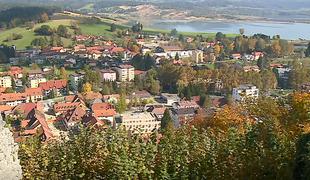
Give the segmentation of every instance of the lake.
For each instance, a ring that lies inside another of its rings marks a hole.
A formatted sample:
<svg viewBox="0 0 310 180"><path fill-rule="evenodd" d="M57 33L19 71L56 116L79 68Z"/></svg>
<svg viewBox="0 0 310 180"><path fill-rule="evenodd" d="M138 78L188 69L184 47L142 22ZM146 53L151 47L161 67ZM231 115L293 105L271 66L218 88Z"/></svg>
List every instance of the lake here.
<svg viewBox="0 0 310 180"><path fill-rule="evenodd" d="M280 34L281 38L293 40L301 38L302 39L310 39L310 24L300 23L291 23L269 22L235 22L213 21L193 21L189 22L179 21L157 20L147 27L157 29L161 29L170 30L176 28L180 32L216 32L231 33L238 34L240 28L245 28L245 35L252 35L256 33L262 33L271 36Z"/></svg>

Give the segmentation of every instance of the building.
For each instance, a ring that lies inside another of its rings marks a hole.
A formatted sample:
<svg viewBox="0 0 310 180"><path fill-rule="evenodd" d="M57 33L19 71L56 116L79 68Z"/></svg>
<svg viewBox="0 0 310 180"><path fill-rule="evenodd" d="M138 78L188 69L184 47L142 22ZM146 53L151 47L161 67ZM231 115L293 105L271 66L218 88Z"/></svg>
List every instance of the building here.
<svg viewBox="0 0 310 180"><path fill-rule="evenodd" d="M129 65L121 65L115 68L115 69L117 72L118 77L118 81L124 82L126 81L130 81L134 80L134 70L135 70L133 66Z"/></svg>
<svg viewBox="0 0 310 180"><path fill-rule="evenodd" d="M199 50L194 50L192 54L193 61L197 63L200 63L204 62L204 55L203 51Z"/></svg>
<svg viewBox="0 0 310 180"><path fill-rule="evenodd" d="M259 90L256 86L246 84L248 85L241 85L238 87L233 89L232 97L234 101L242 102L243 101L246 99L257 99L259 95Z"/></svg>
<svg viewBox="0 0 310 180"><path fill-rule="evenodd" d="M52 80L42 83L39 84L39 87L42 89L44 97L52 96L65 96L67 93L67 80Z"/></svg>
<svg viewBox="0 0 310 180"><path fill-rule="evenodd" d="M179 94L174 94L162 93L161 97L166 104L166 105L170 106L174 105L172 104L178 102L182 99L177 95Z"/></svg>
<svg viewBox="0 0 310 180"><path fill-rule="evenodd" d="M156 119L156 117L150 113L146 112L127 112L123 114L122 114L118 122L116 122L120 125L125 127L125 129L134 133L150 133L159 129L161 121Z"/></svg>
<svg viewBox="0 0 310 180"><path fill-rule="evenodd" d="M15 78L15 79L19 79L23 77L23 69L17 66L14 66L10 67L9 71L9 75Z"/></svg>
<svg viewBox="0 0 310 180"><path fill-rule="evenodd" d="M114 121L114 116L116 115L116 111L114 107L109 103L94 103L91 108L92 108L93 116L94 116L100 120L105 122L105 124L109 124L112 125Z"/></svg>
<svg viewBox="0 0 310 180"><path fill-rule="evenodd" d="M178 128L179 127L182 125L189 124L194 118L196 114L196 109L191 107L187 107L189 108L180 108L174 109L176 108L171 109L170 113L171 117L172 118L174 123L174 127Z"/></svg>
<svg viewBox="0 0 310 180"><path fill-rule="evenodd" d="M46 78L45 78L41 76L37 76L29 78L30 86L30 88L38 88L40 83L43 83L47 81Z"/></svg>
<svg viewBox="0 0 310 180"><path fill-rule="evenodd" d="M5 94L0 94L0 104L2 105L17 106L18 104L27 103L28 101L27 102L27 97L25 93L7 93Z"/></svg>
<svg viewBox="0 0 310 180"><path fill-rule="evenodd" d="M43 100L43 96L42 89L40 88L27 88L25 91L25 93L27 97L27 101L30 102L37 102Z"/></svg>
<svg viewBox="0 0 310 180"><path fill-rule="evenodd" d="M103 69L99 71L101 72L100 73L102 80L107 81L116 81L117 77L116 72L110 69Z"/></svg>
<svg viewBox="0 0 310 180"><path fill-rule="evenodd" d="M78 73L74 73L69 75L69 85L71 89L75 92L77 92L80 84L82 83L84 78L85 74L84 72L80 72Z"/></svg>
<svg viewBox="0 0 310 180"><path fill-rule="evenodd" d="M0 87L9 88L13 87L12 86L12 80L11 76L4 76L0 77Z"/></svg>
<svg viewBox="0 0 310 180"><path fill-rule="evenodd" d="M67 130L75 128L77 124L79 124L82 120L83 118L86 114L86 110L83 108L78 106L78 107L75 108L66 112L62 121L63 121L64 126Z"/></svg>

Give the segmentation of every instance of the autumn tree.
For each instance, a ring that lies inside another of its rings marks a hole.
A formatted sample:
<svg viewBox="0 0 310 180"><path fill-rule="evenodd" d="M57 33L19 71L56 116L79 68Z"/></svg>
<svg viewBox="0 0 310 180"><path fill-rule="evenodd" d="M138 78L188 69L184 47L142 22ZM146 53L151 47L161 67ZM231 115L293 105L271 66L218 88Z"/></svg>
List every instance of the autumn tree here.
<svg viewBox="0 0 310 180"><path fill-rule="evenodd" d="M173 119L172 118L170 114L170 110L167 108L164 113L163 118L161 120L161 129L164 130L168 128L174 127Z"/></svg>
<svg viewBox="0 0 310 180"><path fill-rule="evenodd" d="M274 40L271 47L273 53L275 57L280 57L281 55L282 50L280 45L280 41L278 40Z"/></svg>
<svg viewBox="0 0 310 180"><path fill-rule="evenodd" d="M40 23L43 23L48 21L49 19L49 17L47 13L43 13L42 15L41 13L40 19Z"/></svg>
<svg viewBox="0 0 310 180"><path fill-rule="evenodd" d="M83 92L86 93L93 91L92 90L92 85L90 83L86 82L83 86Z"/></svg>

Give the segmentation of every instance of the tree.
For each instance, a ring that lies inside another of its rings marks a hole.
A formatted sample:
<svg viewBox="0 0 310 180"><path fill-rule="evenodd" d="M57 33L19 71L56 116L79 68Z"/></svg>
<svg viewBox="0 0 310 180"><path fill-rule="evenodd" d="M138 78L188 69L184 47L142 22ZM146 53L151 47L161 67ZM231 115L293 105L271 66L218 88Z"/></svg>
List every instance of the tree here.
<svg viewBox="0 0 310 180"><path fill-rule="evenodd" d="M120 98L117 104L116 108L118 113L122 114L123 113L126 111L127 107L125 95L124 93L121 93Z"/></svg>
<svg viewBox="0 0 310 180"><path fill-rule="evenodd" d="M90 83L86 82L83 86L83 92L86 93L93 91L92 90L92 85Z"/></svg>
<svg viewBox="0 0 310 180"><path fill-rule="evenodd" d="M60 70L60 74L59 78L62 79L66 79L67 80L68 79L68 75L66 69L63 67L62 66Z"/></svg>
<svg viewBox="0 0 310 180"><path fill-rule="evenodd" d="M42 26L34 30L34 31L37 35L48 36L49 36L53 34L53 29L48 25L42 25Z"/></svg>
<svg viewBox="0 0 310 180"><path fill-rule="evenodd" d="M265 57L259 57L258 62L257 60L257 65L260 69L261 70L265 70L270 68L270 63L268 59L266 58L268 57L263 56Z"/></svg>
<svg viewBox="0 0 310 180"><path fill-rule="evenodd" d="M308 43L308 46L305 52L306 57L310 57L310 43Z"/></svg>
<svg viewBox="0 0 310 180"><path fill-rule="evenodd" d="M40 38L36 38L32 40L31 45L37 48L41 47L40 48L42 49L48 46L49 43L47 39L42 37L38 37Z"/></svg>
<svg viewBox="0 0 310 180"><path fill-rule="evenodd" d="M266 47L266 43L264 39L260 38L256 41L255 49L258 51L264 51L264 50Z"/></svg>
<svg viewBox="0 0 310 180"><path fill-rule="evenodd" d="M225 37L225 35L221 32L217 32L215 38L216 41L222 41Z"/></svg>
<svg viewBox="0 0 310 180"><path fill-rule="evenodd" d="M36 70L40 68L38 65L38 64L33 63L32 65L31 63L31 68L32 70Z"/></svg>
<svg viewBox="0 0 310 180"><path fill-rule="evenodd" d="M161 128L163 131L170 127L174 127L174 125L172 117L171 117L169 109L167 108L165 111L163 116L161 120Z"/></svg>
<svg viewBox="0 0 310 180"><path fill-rule="evenodd" d="M272 44L272 48L271 46L272 50L272 51L274 55L274 56L279 57L281 56L282 48L281 50L280 41L278 40L274 40Z"/></svg>
<svg viewBox="0 0 310 180"><path fill-rule="evenodd" d="M176 30L175 28L171 30L170 35L174 37L177 36L178 33L177 28Z"/></svg>
<svg viewBox="0 0 310 180"><path fill-rule="evenodd" d="M243 36L245 32L245 29L244 28L240 28L239 31L240 35L242 35Z"/></svg>
<svg viewBox="0 0 310 180"><path fill-rule="evenodd" d="M221 46L218 44L217 43L214 47L214 53L217 58L220 54L221 50Z"/></svg>
<svg viewBox="0 0 310 180"><path fill-rule="evenodd" d="M48 21L49 19L49 17L47 13L42 13L44 14L41 14L40 18L40 22L43 23Z"/></svg>
<svg viewBox="0 0 310 180"><path fill-rule="evenodd" d="M117 29L116 25L113 23L110 25L110 30L111 32L115 32Z"/></svg>
<svg viewBox="0 0 310 180"><path fill-rule="evenodd" d="M309 178L310 174L310 145L309 147L310 141L310 133L309 133L302 135L298 140L296 154L295 156L294 179L302 180L306 180Z"/></svg>
<svg viewBox="0 0 310 180"><path fill-rule="evenodd" d="M204 108L210 108L212 104L211 99L209 95L203 95L200 97L199 104L200 106Z"/></svg>
<svg viewBox="0 0 310 180"><path fill-rule="evenodd" d="M63 46L63 43L61 37L56 34L52 34L50 37L50 45L53 46Z"/></svg>
<svg viewBox="0 0 310 180"><path fill-rule="evenodd" d="M69 36L68 30L66 26L62 25L59 25L56 32L60 37L68 38Z"/></svg>

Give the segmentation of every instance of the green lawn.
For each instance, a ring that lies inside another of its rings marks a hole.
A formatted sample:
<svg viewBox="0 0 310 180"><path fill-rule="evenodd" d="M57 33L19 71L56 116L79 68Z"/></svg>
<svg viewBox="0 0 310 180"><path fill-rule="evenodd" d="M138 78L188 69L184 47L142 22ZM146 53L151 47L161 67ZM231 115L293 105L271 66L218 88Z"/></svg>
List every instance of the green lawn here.
<svg viewBox="0 0 310 180"><path fill-rule="evenodd" d="M40 27L42 25L48 25L52 27L52 28L56 28L60 25L64 25L69 26L71 21L72 20L64 19L62 20L53 20L46 23L38 24L35 25L34 29L33 29L27 30L27 28L23 27L19 27L7 30L0 32L0 44L4 43L5 44L10 45L14 45L18 48L16 49L24 49L28 46L29 46L32 40L37 37L41 37L35 35L34 30L36 28ZM21 39L9 42L3 42L6 38L10 36L13 33L23 34L23 38ZM72 43L73 42L69 39L65 39L63 38L64 45L67 46L71 45Z"/></svg>

